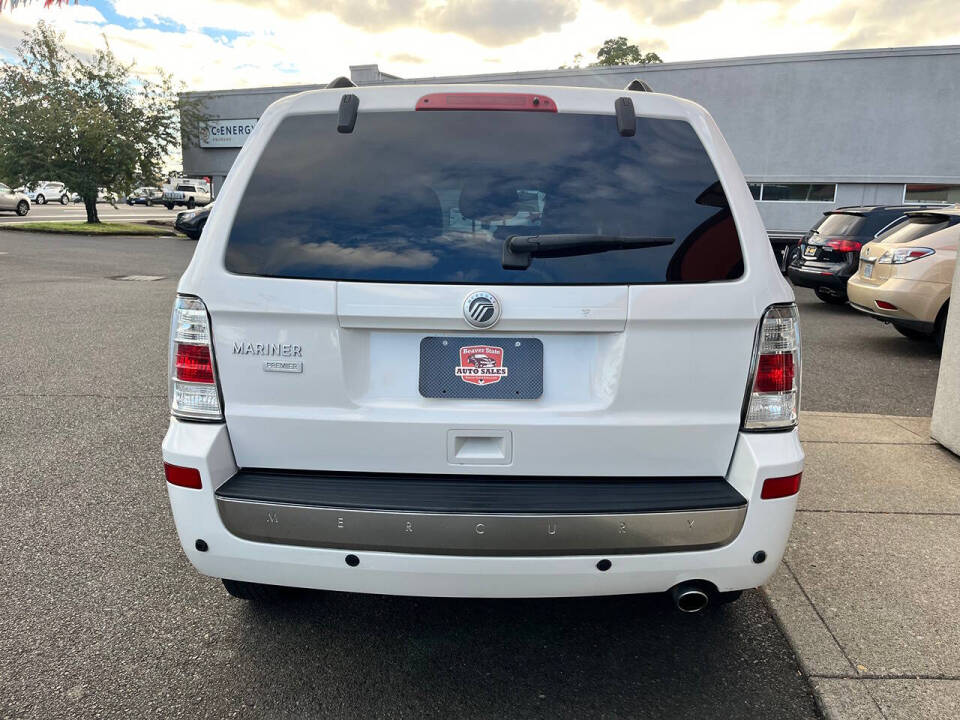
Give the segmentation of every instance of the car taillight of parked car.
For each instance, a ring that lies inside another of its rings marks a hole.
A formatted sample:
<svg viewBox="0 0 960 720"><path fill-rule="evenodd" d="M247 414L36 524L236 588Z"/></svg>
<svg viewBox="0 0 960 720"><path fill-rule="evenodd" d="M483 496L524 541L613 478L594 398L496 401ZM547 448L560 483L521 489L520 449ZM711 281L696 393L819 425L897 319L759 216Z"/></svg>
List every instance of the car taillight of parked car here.
<svg viewBox="0 0 960 720"><path fill-rule="evenodd" d="M935 250L931 248L915 247L909 247L885 251L877 262L883 264L904 264L935 254Z"/></svg>
<svg viewBox="0 0 960 720"><path fill-rule="evenodd" d="M771 430L791 428L797 424L800 396L801 362L801 345L798 312L795 304L771 306L763 315L755 343L751 367L752 373L748 387L743 423L743 430Z"/></svg>
<svg viewBox="0 0 960 720"><path fill-rule="evenodd" d="M178 295L174 306L171 326L170 377L169 391L171 412L174 416L186 419L223 420L217 377L214 362L208 313L201 299Z"/></svg>
<svg viewBox="0 0 960 720"><path fill-rule="evenodd" d="M862 246L861 242L851 240L843 238L831 238L824 244L827 246L839 252L859 252Z"/></svg>

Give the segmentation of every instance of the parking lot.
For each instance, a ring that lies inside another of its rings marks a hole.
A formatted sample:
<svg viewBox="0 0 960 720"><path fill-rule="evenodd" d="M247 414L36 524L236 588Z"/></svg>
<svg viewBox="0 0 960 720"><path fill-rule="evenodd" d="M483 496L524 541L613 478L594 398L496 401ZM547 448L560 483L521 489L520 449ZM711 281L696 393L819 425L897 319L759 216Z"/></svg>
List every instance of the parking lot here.
<svg viewBox="0 0 960 720"><path fill-rule="evenodd" d="M749 592L735 605L704 616L681 616L658 597L519 601L447 600L304 593L281 607L261 608L230 599L218 582L195 574L179 549L166 500L158 449L167 421L165 376L169 314L177 279L196 245L190 241L164 238L68 238L52 235L23 235L0 231L0 294L5 320L0 338L0 474L7 512L0 531L9 601L0 619L0 717L305 717L381 716L402 717L819 717L813 697L792 653L757 591ZM930 414L939 359L932 345L914 342L848 308L823 305L807 291L797 291L804 336L804 409L907 415ZM111 279L131 275L161 277L151 282ZM133 210L172 218L164 208Z"/></svg>
<svg viewBox="0 0 960 720"><path fill-rule="evenodd" d="M132 222L145 222L151 220L175 220L176 213L186 208L178 207L171 211L162 206L153 206L149 208L143 205L129 206L125 204L119 204L115 207L107 203L99 203L97 207L101 219L105 221ZM28 215L24 217L20 217L13 213L0 213L0 225L11 223L15 224L48 221L84 221L86 217L84 206L80 204L72 204L64 206L54 203L43 205L33 205Z"/></svg>

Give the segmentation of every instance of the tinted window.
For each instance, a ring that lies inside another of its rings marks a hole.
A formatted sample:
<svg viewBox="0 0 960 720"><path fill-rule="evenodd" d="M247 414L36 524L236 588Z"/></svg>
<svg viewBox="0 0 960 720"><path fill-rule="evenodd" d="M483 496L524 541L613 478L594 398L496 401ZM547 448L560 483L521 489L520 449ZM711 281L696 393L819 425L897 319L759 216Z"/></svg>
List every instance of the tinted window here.
<svg viewBox="0 0 960 720"><path fill-rule="evenodd" d="M272 276L366 281L507 284L607 284L715 281L742 275L742 253L731 213L711 162L691 126L683 121L639 118L635 137L620 137L613 116L542 113L457 111L377 113L361 111L353 134L338 134L335 115L292 116L281 122L260 158L241 201L227 247L226 266L232 272ZM533 257L527 270L503 269L503 248L508 236L579 234L672 238L667 246L616 250L572 257Z"/></svg>
<svg viewBox="0 0 960 720"><path fill-rule="evenodd" d="M957 224L960 220L960 216L941 215L932 213L928 215L910 216L908 220L882 236L879 241L885 243L904 243L913 241L935 232Z"/></svg>
<svg viewBox="0 0 960 720"><path fill-rule="evenodd" d="M191 192L195 192L196 190L194 186L184 185L178 185L177 187L177 191Z"/></svg>
<svg viewBox="0 0 960 720"><path fill-rule="evenodd" d="M832 184L773 183L763 183L762 200L767 201L800 201L823 202L834 202L836 185Z"/></svg>
<svg viewBox="0 0 960 720"><path fill-rule="evenodd" d="M829 213L817 227L818 233L823 236L833 236L856 235L865 221L865 217L861 215L850 214L846 213Z"/></svg>
<svg viewBox="0 0 960 720"><path fill-rule="evenodd" d="M932 184L909 184L905 186L904 202L913 203L935 203L939 202L948 203L956 203L960 202L960 185Z"/></svg>
<svg viewBox="0 0 960 720"><path fill-rule="evenodd" d="M762 184L758 183L748 183L748 187L754 200L761 200L761 194Z"/></svg>

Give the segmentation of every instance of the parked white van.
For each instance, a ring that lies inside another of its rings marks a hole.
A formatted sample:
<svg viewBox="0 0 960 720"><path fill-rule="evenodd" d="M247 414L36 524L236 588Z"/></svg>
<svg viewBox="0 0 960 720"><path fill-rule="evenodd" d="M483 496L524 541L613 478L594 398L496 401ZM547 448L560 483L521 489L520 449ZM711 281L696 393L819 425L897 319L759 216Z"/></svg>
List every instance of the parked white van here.
<svg viewBox="0 0 960 720"><path fill-rule="evenodd" d="M709 114L691 101L649 92L554 87L449 85L342 88L307 92L279 100L265 112L236 161L179 287L172 318L170 356L171 422L162 446L167 486L181 546L199 572L221 579L236 597L263 600L286 586L384 594L473 597L579 596L670 591L680 610L697 611L764 583L778 565L790 531L804 461L796 429L800 389L800 336L793 293L780 274L761 219L736 161Z"/></svg>

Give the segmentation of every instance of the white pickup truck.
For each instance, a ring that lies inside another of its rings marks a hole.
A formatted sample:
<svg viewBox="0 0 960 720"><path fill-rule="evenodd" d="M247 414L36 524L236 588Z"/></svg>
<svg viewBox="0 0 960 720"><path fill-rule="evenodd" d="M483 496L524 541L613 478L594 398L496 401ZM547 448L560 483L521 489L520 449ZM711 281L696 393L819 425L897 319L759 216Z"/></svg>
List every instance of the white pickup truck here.
<svg viewBox="0 0 960 720"><path fill-rule="evenodd" d="M174 183L164 185L163 190L162 202L165 207L170 210L177 206L185 206L189 209L199 206L205 206L212 201L210 186L206 181L187 178L180 178Z"/></svg>

